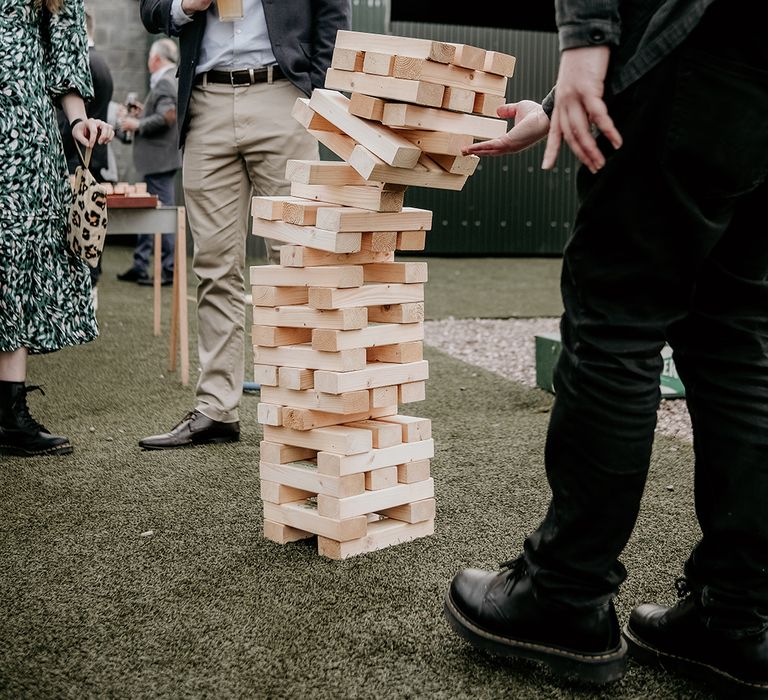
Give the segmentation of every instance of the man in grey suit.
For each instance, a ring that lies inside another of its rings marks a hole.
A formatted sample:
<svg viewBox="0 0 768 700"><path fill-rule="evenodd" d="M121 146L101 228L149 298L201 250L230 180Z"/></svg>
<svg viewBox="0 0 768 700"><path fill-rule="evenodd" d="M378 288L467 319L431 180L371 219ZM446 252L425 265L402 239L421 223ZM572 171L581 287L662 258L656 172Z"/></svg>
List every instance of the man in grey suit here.
<svg viewBox="0 0 768 700"><path fill-rule="evenodd" d="M155 41L150 48L147 63L150 74L150 90L143 105L128 106L128 112L120 117L118 134L133 134L133 158L136 171L143 176L149 193L157 195L160 203L166 206L174 206L176 202L175 179L181 164L181 153L178 142L177 114L178 84L175 76L178 60L178 48L174 41L166 38ZM119 275L117 279L151 285L153 282L149 275L149 263L153 250L154 236L149 233L138 235L134 251L132 268ZM172 284L174 262L175 240L174 234L162 234L162 285Z"/></svg>
<svg viewBox="0 0 768 700"><path fill-rule="evenodd" d="M246 236L249 229L251 196L256 195L282 195L291 192L285 173L287 159L319 159L318 143L291 115L295 100L324 85L338 30L350 28L351 0L244 0L244 18L234 22L221 21L213 0L140 0L141 18L149 32L178 36L181 58L179 65L179 118L185 200L194 246L193 268L199 280L197 295L198 354L200 365L194 408L169 432L142 439L138 444L145 449L168 449L203 443L238 441L240 433L238 410L244 381L245 293ZM267 245L268 261L277 262L273 249Z"/></svg>

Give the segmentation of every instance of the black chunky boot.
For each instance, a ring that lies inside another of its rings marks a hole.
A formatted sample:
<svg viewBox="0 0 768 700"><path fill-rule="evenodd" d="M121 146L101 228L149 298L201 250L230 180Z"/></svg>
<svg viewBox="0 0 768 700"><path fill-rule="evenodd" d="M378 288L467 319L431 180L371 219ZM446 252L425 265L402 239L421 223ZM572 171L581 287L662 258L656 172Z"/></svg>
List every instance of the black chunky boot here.
<svg viewBox="0 0 768 700"><path fill-rule="evenodd" d="M37 390L44 394L41 388L37 386L26 387L24 382L16 382L0 381L0 452L21 456L54 455L62 455L71 453L73 449L68 438L51 434L47 429L32 418L27 405L26 397L29 392Z"/></svg>

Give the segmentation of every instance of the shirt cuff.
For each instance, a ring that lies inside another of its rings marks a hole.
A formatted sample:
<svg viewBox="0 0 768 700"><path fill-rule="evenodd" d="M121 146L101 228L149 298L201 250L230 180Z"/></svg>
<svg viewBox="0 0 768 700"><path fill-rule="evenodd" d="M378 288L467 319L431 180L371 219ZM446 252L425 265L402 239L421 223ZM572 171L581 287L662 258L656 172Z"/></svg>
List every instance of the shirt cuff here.
<svg viewBox="0 0 768 700"><path fill-rule="evenodd" d="M560 51L576 48L603 45L618 45L620 38L620 24L607 20L592 20L584 23L563 25L559 29L559 45Z"/></svg>
<svg viewBox="0 0 768 700"><path fill-rule="evenodd" d="M555 85L545 97L542 102L542 108L548 118L551 120L552 114L554 109L555 101Z"/></svg>
<svg viewBox="0 0 768 700"><path fill-rule="evenodd" d="M190 23L193 19L193 17L186 14L182 7L182 0L173 0L171 8L171 21L172 27L177 29L186 24Z"/></svg>

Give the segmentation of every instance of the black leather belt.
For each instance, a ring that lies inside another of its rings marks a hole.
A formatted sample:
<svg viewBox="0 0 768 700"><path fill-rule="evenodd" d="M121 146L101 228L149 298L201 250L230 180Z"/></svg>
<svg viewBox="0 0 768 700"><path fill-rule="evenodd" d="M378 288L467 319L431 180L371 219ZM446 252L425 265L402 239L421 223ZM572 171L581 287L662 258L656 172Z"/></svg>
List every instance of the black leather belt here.
<svg viewBox="0 0 768 700"><path fill-rule="evenodd" d="M197 76L195 80L195 85L211 83L224 84L235 86L245 86L258 83L270 83L277 80L286 79L286 77L282 71L277 65L263 68L228 71L210 70Z"/></svg>

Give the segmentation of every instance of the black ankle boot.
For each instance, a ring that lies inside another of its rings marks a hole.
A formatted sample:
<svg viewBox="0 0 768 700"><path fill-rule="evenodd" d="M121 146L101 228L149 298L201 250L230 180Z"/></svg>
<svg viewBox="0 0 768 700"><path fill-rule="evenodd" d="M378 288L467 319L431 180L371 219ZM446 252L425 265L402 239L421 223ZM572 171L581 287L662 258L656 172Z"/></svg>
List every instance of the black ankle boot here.
<svg viewBox="0 0 768 700"><path fill-rule="evenodd" d="M41 388L36 386L25 387L24 382L14 382L0 381L0 451L20 456L53 455L61 455L71 453L72 447L67 437L53 435L42 425L33 419L27 406L26 397L29 392L37 390L44 394Z"/></svg>
<svg viewBox="0 0 768 700"><path fill-rule="evenodd" d="M464 569L454 577L445 596L444 612L453 629L472 644L496 654L523 658L543 663L559 676L588 683L603 684L620 679L625 674L627 645L622 638L612 602L596 608L581 608L569 607L542 600L537 596L523 558L503 564L500 572L488 572L476 569Z"/></svg>

